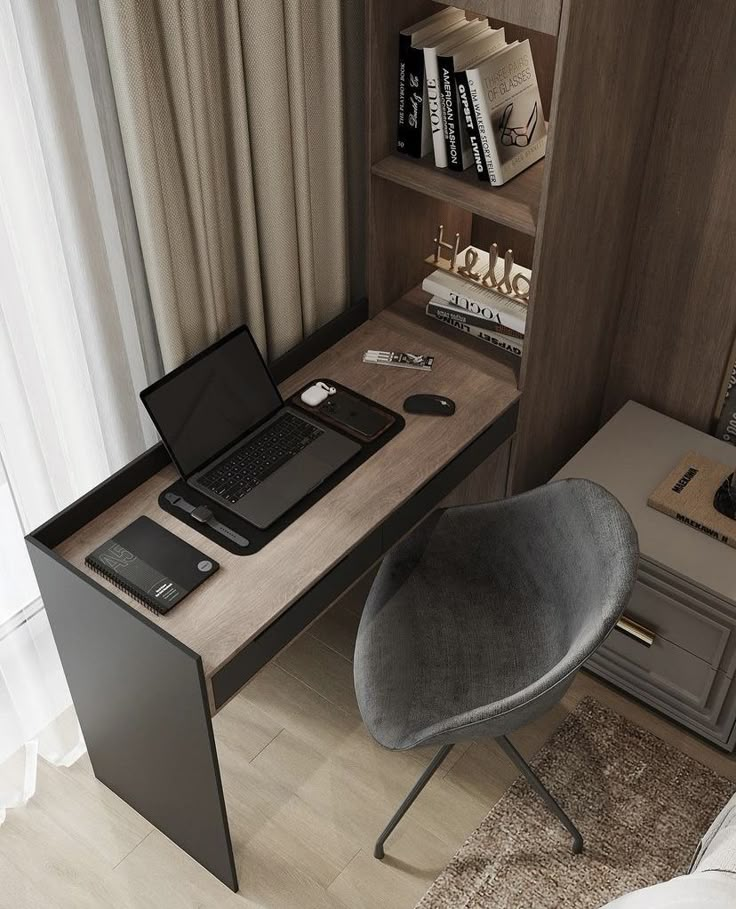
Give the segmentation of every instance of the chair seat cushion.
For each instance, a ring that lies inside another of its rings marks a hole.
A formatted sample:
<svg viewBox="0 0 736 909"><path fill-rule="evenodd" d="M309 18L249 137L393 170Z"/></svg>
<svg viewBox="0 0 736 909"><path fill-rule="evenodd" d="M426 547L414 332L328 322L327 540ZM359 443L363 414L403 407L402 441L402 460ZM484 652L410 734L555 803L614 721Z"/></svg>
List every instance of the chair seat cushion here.
<svg viewBox="0 0 736 909"><path fill-rule="evenodd" d="M354 669L359 708L370 731L381 744L394 749L505 734L547 709L564 692L576 669L616 622L632 584L637 540L629 521L599 520L610 494L587 482L581 490L564 481L526 495L490 505L455 508L436 513L394 549L382 565L366 604L357 638ZM617 548L604 547L607 559L598 556L601 536L611 535L630 558L617 558Z"/></svg>

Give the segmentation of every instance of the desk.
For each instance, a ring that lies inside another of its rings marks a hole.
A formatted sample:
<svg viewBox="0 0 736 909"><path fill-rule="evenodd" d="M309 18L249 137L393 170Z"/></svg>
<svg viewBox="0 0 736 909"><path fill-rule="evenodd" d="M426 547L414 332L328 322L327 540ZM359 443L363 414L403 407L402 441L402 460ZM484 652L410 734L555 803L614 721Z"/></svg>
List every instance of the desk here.
<svg viewBox="0 0 736 909"><path fill-rule="evenodd" d="M157 445L26 539L96 776L232 889L238 884L210 719L258 670L368 570L393 545L514 432L519 395L513 368L445 326L429 324L421 310L427 296L416 290L372 320L364 323L281 385L286 397L316 376L330 377L399 412L405 396L425 391L446 393L456 400L457 412L451 419L406 415L406 428L264 548L250 557L230 554L157 507L158 494L177 476L163 448ZM221 570L166 616L156 616L83 565L85 555L142 513L220 561ZM431 373L362 364L362 352L369 348L434 353L436 360Z"/></svg>

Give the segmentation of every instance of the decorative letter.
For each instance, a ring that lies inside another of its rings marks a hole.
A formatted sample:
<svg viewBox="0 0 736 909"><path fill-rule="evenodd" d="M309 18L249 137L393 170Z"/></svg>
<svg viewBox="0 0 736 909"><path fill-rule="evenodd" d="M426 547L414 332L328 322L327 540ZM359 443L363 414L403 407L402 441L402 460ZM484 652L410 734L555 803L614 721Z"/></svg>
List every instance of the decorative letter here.
<svg viewBox="0 0 736 909"><path fill-rule="evenodd" d="M458 269L458 274L471 279L476 280L480 280L480 273L473 271L479 259L478 253L473 247L466 249L465 256L465 264Z"/></svg>
<svg viewBox="0 0 736 909"><path fill-rule="evenodd" d="M435 246L436 244L434 259L435 264L439 264L441 257L441 251L444 249L451 252L450 265L450 270L454 271L456 267L456 262L458 253L460 236L457 232L455 236L454 244L447 243L443 239L444 226L439 224L438 236L434 238Z"/></svg>
<svg viewBox="0 0 736 909"><path fill-rule="evenodd" d="M493 243L489 249L489 260L488 269L481 281L482 285L489 285L492 287L496 287L498 282L497 281L495 272L498 259L498 248L496 243Z"/></svg>

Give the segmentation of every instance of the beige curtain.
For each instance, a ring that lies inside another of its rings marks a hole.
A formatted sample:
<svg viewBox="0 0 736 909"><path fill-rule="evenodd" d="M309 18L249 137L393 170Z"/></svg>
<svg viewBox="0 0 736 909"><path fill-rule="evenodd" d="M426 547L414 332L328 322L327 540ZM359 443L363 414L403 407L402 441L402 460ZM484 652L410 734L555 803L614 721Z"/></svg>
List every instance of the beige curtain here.
<svg viewBox="0 0 736 909"><path fill-rule="evenodd" d="M267 357L274 359L346 308L351 298L350 243L357 241L349 209L360 202L349 198L351 159L346 123L356 120L349 108L346 80L359 77L359 48L346 49L345 34L355 35L361 4L334 0L99 0L143 252L164 366L169 369L245 320Z"/></svg>

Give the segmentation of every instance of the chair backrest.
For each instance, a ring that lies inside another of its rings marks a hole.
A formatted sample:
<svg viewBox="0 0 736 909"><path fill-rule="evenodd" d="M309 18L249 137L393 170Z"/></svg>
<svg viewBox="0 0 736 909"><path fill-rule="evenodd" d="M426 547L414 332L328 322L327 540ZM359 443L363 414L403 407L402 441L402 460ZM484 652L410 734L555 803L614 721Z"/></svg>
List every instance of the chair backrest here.
<svg viewBox="0 0 736 909"><path fill-rule="evenodd" d="M595 651L614 628L628 602L635 582L639 556L637 533L627 512L616 498L604 488L589 480L573 478L553 482L499 503L507 509L510 523L506 536L514 539L521 549L516 557L520 562L524 557L523 546L525 535L534 538L533 557L527 556L523 569L530 584L544 593L540 601L552 613L545 622L555 640L550 640L546 656L548 671L545 677L545 686L554 685L578 669Z"/></svg>

